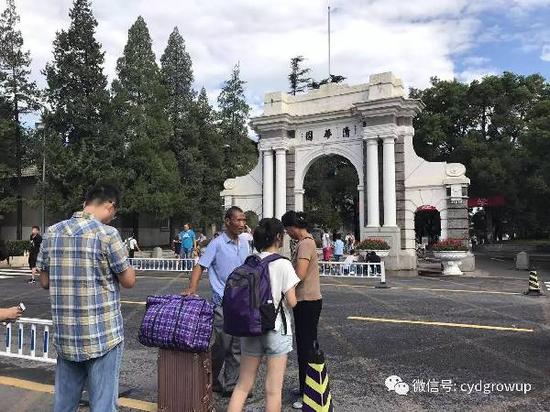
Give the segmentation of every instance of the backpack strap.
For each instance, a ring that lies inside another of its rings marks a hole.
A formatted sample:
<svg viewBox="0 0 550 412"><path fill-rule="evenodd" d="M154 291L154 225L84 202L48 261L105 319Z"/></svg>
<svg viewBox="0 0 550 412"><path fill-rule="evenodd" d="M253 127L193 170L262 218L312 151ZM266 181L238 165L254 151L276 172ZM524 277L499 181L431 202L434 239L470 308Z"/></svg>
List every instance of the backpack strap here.
<svg viewBox="0 0 550 412"><path fill-rule="evenodd" d="M276 310L276 318L281 311L281 314L283 325L284 334L287 335L288 331L285 312L283 308L283 301L285 298L284 293L281 292L281 298L278 306ZM267 267L270 263L280 259L288 259L280 254L274 253L266 257L261 260L260 263L262 266Z"/></svg>
<svg viewBox="0 0 550 412"><path fill-rule="evenodd" d="M280 310L283 324L284 335L287 335L288 331L286 319L286 315L283 306L283 301L285 298L285 296L283 292L281 292L281 298L278 306L276 312L276 317L277 317Z"/></svg>
<svg viewBox="0 0 550 412"><path fill-rule="evenodd" d="M262 259L260 263L263 265L267 265L270 263L280 259L285 259L289 260L287 258L279 254L275 253L274 253Z"/></svg>

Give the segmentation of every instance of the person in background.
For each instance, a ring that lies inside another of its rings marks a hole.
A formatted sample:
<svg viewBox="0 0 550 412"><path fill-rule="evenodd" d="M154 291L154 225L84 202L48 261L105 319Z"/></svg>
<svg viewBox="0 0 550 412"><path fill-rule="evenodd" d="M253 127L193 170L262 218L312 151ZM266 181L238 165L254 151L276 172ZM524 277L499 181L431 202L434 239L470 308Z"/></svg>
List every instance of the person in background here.
<svg viewBox="0 0 550 412"><path fill-rule="evenodd" d="M299 388L293 389L293 395L301 397L292 404L293 409L302 409L302 398L305 386L308 355L313 347L313 342L317 340L318 325L322 307L322 301L316 243L309 231L309 226L304 214L300 212L290 211L282 215L282 222L289 236L299 242L292 257L292 262L296 272L301 281L296 288L297 304L294 309L295 328L299 373Z"/></svg>
<svg viewBox="0 0 550 412"><path fill-rule="evenodd" d="M245 227L245 230L243 234L246 238L250 244L252 250L253 244L253 237L252 230L247 224Z"/></svg>
<svg viewBox="0 0 550 412"><path fill-rule="evenodd" d="M339 233L335 233L334 236L334 255L333 260L338 263L341 259L344 253L344 243L341 238L341 234Z"/></svg>
<svg viewBox="0 0 550 412"><path fill-rule="evenodd" d="M181 252L180 250L181 259L187 259L186 270L192 270L194 263L194 255L197 249L197 245L196 234L191 228L190 224L188 223L184 225L182 232L180 232L179 237L181 241Z"/></svg>
<svg viewBox="0 0 550 412"><path fill-rule="evenodd" d="M284 311L284 321L282 312L278 312L274 329L261 336L241 338L241 356L239 380L233 394L227 410L229 412L238 412L242 411L248 395L253 388L258 369L264 356L267 358L267 374L265 383L266 399L265 412L281 412L282 390L288 354L292 351L292 329L290 311L297 303L295 289L300 280L297 276L291 263L286 259L279 259L269 264L269 275L274 307L278 309L282 299L281 311ZM275 253L279 253L283 244L284 234L284 227L279 219L271 218L265 218L260 221L254 232L254 247L260 252L259 257L263 259Z"/></svg>
<svg viewBox="0 0 550 412"><path fill-rule="evenodd" d="M344 261L344 265L342 265L343 272L347 275L348 274L352 275L356 274L356 269L357 265L352 264L356 262L357 262L359 257L357 252L354 251L348 255Z"/></svg>
<svg viewBox="0 0 550 412"><path fill-rule="evenodd" d="M32 232L30 236L30 242L28 262L31 270L31 279L27 282L30 284L35 284L36 282L35 278L36 272L36 264L37 258L40 248L43 238L40 234L40 230L39 226L32 226Z"/></svg>
<svg viewBox="0 0 550 412"><path fill-rule="evenodd" d="M353 252L354 245L355 241L355 239L354 235L350 232L348 232L345 238L345 251L350 254Z"/></svg>
<svg viewBox="0 0 550 412"><path fill-rule="evenodd" d="M367 254L367 262L372 263L378 264L381 263L381 257L377 255L375 251L372 251ZM372 275L373 274L379 274L381 273L381 269L380 265L374 265L370 267Z"/></svg>
<svg viewBox="0 0 550 412"><path fill-rule="evenodd" d="M133 234L131 234L126 240L125 242L128 250L129 256L129 258L133 259L135 254L135 251L141 251L139 247L138 243Z"/></svg>
<svg viewBox="0 0 550 412"><path fill-rule="evenodd" d="M329 234L327 229L325 228L323 229L322 240L323 261L330 261L331 255L331 245L330 234Z"/></svg>
<svg viewBox="0 0 550 412"><path fill-rule="evenodd" d="M198 248L199 247L201 247L203 243L207 241L207 237L202 233L204 232L197 232L197 237L196 235L197 241Z"/></svg>
<svg viewBox="0 0 550 412"><path fill-rule="evenodd" d="M231 397L239 376L240 353L240 339L225 333L223 329L223 311L221 306L225 287L225 282L234 269L242 265L251 252L250 246L247 239L242 235L246 224L246 216L240 207L233 206L227 210L224 220L225 226L225 231L211 241L199 260L198 264L194 266L188 288L182 292L182 295L196 295L201 277L205 269L207 269L212 291L212 302L215 306L213 326L214 343L212 349L212 371L213 391L221 392L224 397ZM223 376L220 375L223 368Z"/></svg>
<svg viewBox="0 0 550 412"><path fill-rule="evenodd" d="M120 287L133 288L136 280L135 272L129 262L127 251L117 230L108 224L115 218L120 202L120 192L113 185L96 185L86 193L83 211L77 212L69 219L50 226L45 234L43 243L37 259L37 268L40 272L40 281L42 288L49 289L52 315L54 344L58 355L55 373L54 412L76 411L85 385L89 391L90 411L112 412L117 410L120 367L123 353L124 331L121 309Z"/></svg>
<svg viewBox="0 0 550 412"><path fill-rule="evenodd" d="M173 240L173 245L172 250L173 250L176 257L180 257L181 251L181 241L178 233L178 235L175 236Z"/></svg>

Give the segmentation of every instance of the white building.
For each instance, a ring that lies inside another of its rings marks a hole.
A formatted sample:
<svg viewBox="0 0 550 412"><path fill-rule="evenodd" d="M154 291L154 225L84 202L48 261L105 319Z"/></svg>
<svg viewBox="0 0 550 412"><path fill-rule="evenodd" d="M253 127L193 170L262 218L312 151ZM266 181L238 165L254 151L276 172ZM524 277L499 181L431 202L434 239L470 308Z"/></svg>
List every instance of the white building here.
<svg viewBox="0 0 550 412"><path fill-rule="evenodd" d="M263 114L251 120L251 127L259 134L259 149L261 154L258 164L248 175L227 180L222 195L226 207L233 205L256 212L260 217L280 217L288 210L304 210L304 179L311 164L325 155L339 155L348 159L355 168L359 179L359 218L361 239L368 237L384 238L391 246L390 256L384 260L389 269L411 269L416 267L414 215L419 208L431 206L441 213L441 238L465 238L468 232L467 190L469 183L464 165L428 162L416 155L413 146L413 118L424 108L421 101L406 98L402 81L388 72L369 76L369 83L352 86L344 84L328 84L306 94L293 96L284 92L266 93Z"/></svg>

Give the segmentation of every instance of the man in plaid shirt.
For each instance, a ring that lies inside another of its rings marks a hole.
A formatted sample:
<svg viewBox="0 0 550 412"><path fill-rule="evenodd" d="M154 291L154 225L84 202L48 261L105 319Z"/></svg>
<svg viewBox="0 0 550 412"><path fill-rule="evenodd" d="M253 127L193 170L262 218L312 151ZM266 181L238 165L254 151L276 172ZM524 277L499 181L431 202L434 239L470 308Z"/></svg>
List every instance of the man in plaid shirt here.
<svg viewBox="0 0 550 412"><path fill-rule="evenodd" d="M71 218L51 226L45 234L37 262L42 287L50 291L54 329L54 341L58 356L55 379L54 412L73 411L77 409L83 387L87 380L91 411L115 411L118 394L118 380L123 348L123 321L120 306L120 285L131 289L135 283L135 272L129 263L126 249L117 230L108 225L114 218L120 201L120 193L114 186L100 185L93 188L86 194L83 211L75 213Z"/></svg>

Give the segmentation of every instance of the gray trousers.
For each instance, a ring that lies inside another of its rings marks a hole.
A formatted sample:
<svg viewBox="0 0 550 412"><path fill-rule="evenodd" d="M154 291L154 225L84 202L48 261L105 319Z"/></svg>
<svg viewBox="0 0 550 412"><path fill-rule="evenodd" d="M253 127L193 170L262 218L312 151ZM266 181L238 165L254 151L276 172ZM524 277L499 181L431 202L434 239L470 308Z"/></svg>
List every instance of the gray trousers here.
<svg viewBox="0 0 550 412"><path fill-rule="evenodd" d="M233 391L237 383L239 377L240 357L241 353L240 342L240 338L226 334L223 330L223 310L221 306L216 306L214 314L213 329L213 336L214 342L212 348L212 368L213 388L218 390L229 391Z"/></svg>

